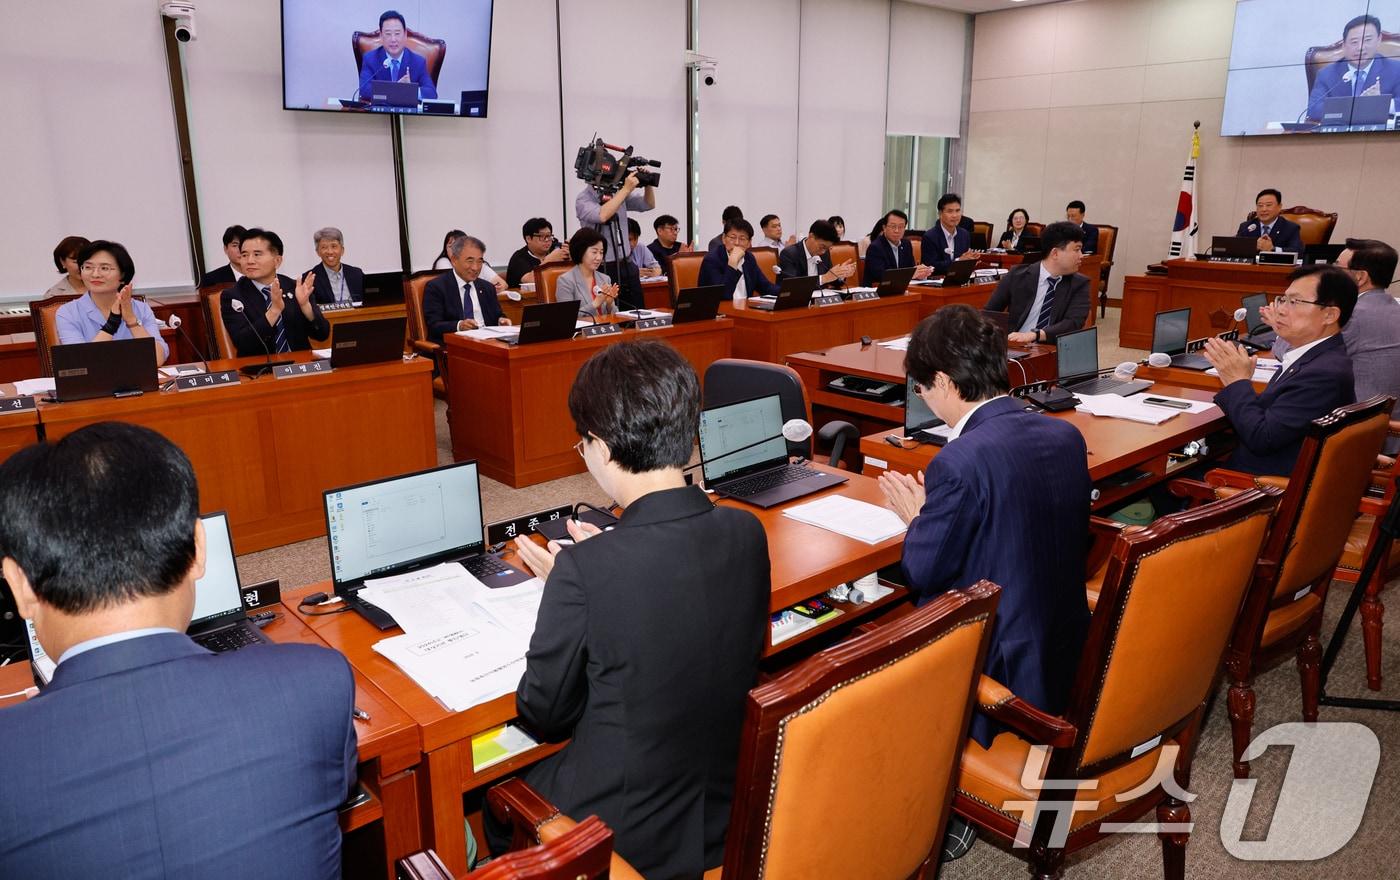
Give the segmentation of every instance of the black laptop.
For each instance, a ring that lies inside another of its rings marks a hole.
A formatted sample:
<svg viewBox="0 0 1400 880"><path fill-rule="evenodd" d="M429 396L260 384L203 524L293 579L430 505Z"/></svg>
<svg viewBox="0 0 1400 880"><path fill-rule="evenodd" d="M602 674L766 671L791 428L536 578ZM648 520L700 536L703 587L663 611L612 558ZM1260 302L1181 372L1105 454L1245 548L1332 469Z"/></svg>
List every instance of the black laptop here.
<svg viewBox="0 0 1400 880"><path fill-rule="evenodd" d="M951 264L946 272L938 282L938 286L945 287L958 287L966 285L971 279L976 268L977 259L956 260Z"/></svg>
<svg viewBox="0 0 1400 880"><path fill-rule="evenodd" d="M270 640L248 618L242 598L228 519L224 512L202 515L206 544L206 573L195 583L195 606L186 632L195 642L214 652L226 652L258 644L271 644Z"/></svg>
<svg viewBox="0 0 1400 880"><path fill-rule="evenodd" d="M400 360L403 356L406 321L406 317L392 317L369 320L340 322L334 327L331 343L331 364L334 369Z"/></svg>
<svg viewBox="0 0 1400 880"><path fill-rule="evenodd" d="M383 107L415 108L420 104L419 87L418 83L384 80L372 80L370 86L371 90L370 101L373 106Z"/></svg>
<svg viewBox="0 0 1400 880"><path fill-rule="evenodd" d="M368 273L364 275L362 299L357 305L369 306L402 304L404 301L403 272L383 272L381 273Z"/></svg>
<svg viewBox="0 0 1400 880"><path fill-rule="evenodd" d="M1239 340L1241 344L1252 351L1270 351L1277 337L1273 328L1264 321L1260 313L1261 308L1269 302L1269 296L1263 292L1242 297L1242 304L1246 312L1246 329L1247 335Z"/></svg>
<svg viewBox="0 0 1400 880"><path fill-rule="evenodd" d="M158 387L155 339L148 337L59 345L50 349L55 385L54 400L69 401L114 396L126 396L156 391Z"/></svg>
<svg viewBox="0 0 1400 880"><path fill-rule="evenodd" d="M1212 243L1210 251L1210 259L1240 262L1253 262L1258 252L1258 238L1254 236L1212 236Z"/></svg>
<svg viewBox="0 0 1400 880"><path fill-rule="evenodd" d="M1149 388L1152 383L1145 380L1122 380L1111 376L1099 376L1097 326L1057 336L1056 343L1058 386L1073 394L1097 395L1110 393L1125 397Z"/></svg>
<svg viewBox="0 0 1400 880"><path fill-rule="evenodd" d="M805 308L810 305L812 298L819 285L819 276L795 276L782 279L779 284L779 290L775 297L749 298L748 307L761 310L779 311L783 310Z"/></svg>
<svg viewBox="0 0 1400 880"><path fill-rule="evenodd" d="M518 333L499 337L503 341L514 346L571 339L576 331L581 304L578 300L530 304L523 307Z"/></svg>
<svg viewBox="0 0 1400 880"><path fill-rule="evenodd" d="M1346 244L1309 244L1304 246L1302 257L1303 264L1335 264L1341 254L1346 248Z"/></svg>
<svg viewBox="0 0 1400 880"><path fill-rule="evenodd" d="M881 280L875 289L877 296L882 297L900 296L906 293L916 271L918 267L911 267L891 269L885 271L882 275Z"/></svg>
<svg viewBox="0 0 1400 880"><path fill-rule="evenodd" d="M383 631L397 625L389 614L356 596L367 578L388 577L448 562L458 562L485 585L492 588L511 586L530 579L530 575L486 553L477 462L472 460L414 473L323 492L334 593Z"/></svg>
<svg viewBox="0 0 1400 880"><path fill-rule="evenodd" d="M915 383L912 377L906 377L905 411L904 416L904 435L919 442L942 446L947 442L949 429L945 422L934 414L924 401L915 391Z"/></svg>
<svg viewBox="0 0 1400 880"><path fill-rule="evenodd" d="M848 478L789 462L787 441L782 432L784 426L779 395L775 394L702 410L699 428L699 447L706 488L721 495L766 508L846 482Z"/></svg>
<svg viewBox="0 0 1400 880"><path fill-rule="evenodd" d="M719 305L724 297L724 287L720 285L707 286L683 289L679 291L673 313L673 324L677 324L713 320L718 314Z"/></svg>
<svg viewBox="0 0 1400 880"><path fill-rule="evenodd" d="M1171 355L1171 366L1200 371L1209 370L1213 366L1203 355L1186 352L1189 334L1189 326L1191 310L1187 308L1158 312L1155 316L1151 351Z"/></svg>
<svg viewBox="0 0 1400 880"><path fill-rule="evenodd" d="M1378 130L1384 128L1390 115L1390 108L1393 96L1389 94L1362 95L1354 97L1342 96L1324 98L1322 103L1321 126L1325 131L1361 127L1372 128Z"/></svg>

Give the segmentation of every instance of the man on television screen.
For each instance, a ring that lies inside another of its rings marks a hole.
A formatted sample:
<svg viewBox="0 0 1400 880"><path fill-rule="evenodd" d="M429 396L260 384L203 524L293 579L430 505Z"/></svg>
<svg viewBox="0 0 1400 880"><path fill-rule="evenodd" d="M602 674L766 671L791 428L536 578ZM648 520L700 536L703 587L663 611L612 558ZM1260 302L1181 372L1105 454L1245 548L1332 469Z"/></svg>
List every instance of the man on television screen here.
<svg viewBox="0 0 1400 880"><path fill-rule="evenodd" d="M384 80L418 84L420 99L437 99L437 92L424 58L407 48L407 27L403 15L396 11L390 10L383 13L378 20L382 46L364 54L360 74L359 91L362 96L368 93L372 80Z"/></svg>
<svg viewBox="0 0 1400 880"><path fill-rule="evenodd" d="M1400 84L1400 62L1378 53L1381 44L1382 24L1376 16L1362 15L1350 20L1345 26L1343 36L1343 58L1326 66L1318 73L1309 98L1307 117L1315 121L1323 119L1323 104L1327 98L1339 97L1346 98L1368 95L1393 95Z"/></svg>

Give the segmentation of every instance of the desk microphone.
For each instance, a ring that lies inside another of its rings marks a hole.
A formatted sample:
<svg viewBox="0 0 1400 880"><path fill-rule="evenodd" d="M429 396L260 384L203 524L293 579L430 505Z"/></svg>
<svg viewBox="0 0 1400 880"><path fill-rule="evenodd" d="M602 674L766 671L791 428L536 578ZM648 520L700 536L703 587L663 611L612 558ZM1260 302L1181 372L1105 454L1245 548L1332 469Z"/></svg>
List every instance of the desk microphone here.
<svg viewBox="0 0 1400 880"><path fill-rule="evenodd" d="M291 360L273 361L270 350L262 336L246 314L244 303L236 297L231 297L229 301L230 307L244 319L249 328L265 350L266 358L266 364L241 368L240 372L253 378L269 373L276 367L292 363Z"/></svg>
<svg viewBox="0 0 1400 880"><path fill-rule="evenodd" d="M206 374L210 372L208 362L199 347L187 333L183 329L183 322L179 315L172 314L167 321L168 325L179 332L181 335L191 347L199 358Z"/></svg>
<svg viewBox="0 0 1400 880"><path fill-rule="evenodd" d="M1149 357L1137 362L1126 361L1118 364L1113 371L1114 377L1122 380L1132 379L1141 366L1146 365L1157 368L1163 368L1171 366L1172 360L1170 355L1160 352L1152 352Z"/></svg>

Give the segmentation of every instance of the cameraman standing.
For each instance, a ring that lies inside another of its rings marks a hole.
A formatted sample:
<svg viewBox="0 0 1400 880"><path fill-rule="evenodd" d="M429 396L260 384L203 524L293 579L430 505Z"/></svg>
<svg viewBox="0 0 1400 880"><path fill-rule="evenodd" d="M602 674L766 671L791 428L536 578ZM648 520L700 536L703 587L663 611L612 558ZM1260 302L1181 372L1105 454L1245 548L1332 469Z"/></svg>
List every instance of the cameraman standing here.
<svg viewBox="0 0 1400 880"><path fill-rule="evenodd" d="M645 186L642 193L635 192L639 186L638 174L634 171L629 173L618 193L602 197L592 185L586 185L576 198L576 215L580 224L594 228L603 236L605 244L605 272L620 285L618 305L620 309L644 308L644 304L638 270L630 259L630 247L626 231L629 211L641 212L654 209L656 204L654 186ZM615 253L614 240L621 241L622 254Z"/></svg>

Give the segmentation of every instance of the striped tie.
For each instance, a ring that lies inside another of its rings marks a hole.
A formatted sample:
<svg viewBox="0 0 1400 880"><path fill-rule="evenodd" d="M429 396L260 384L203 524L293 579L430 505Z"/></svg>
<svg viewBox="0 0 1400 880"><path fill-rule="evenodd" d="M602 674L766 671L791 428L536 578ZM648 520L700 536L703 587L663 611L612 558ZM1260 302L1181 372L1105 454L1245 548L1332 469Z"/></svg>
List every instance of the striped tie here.
<svg viewBox="0 0 1400 880"><path fill-rule="evenodd" d="M285 353L291 350L288 342L284 316L280 314L277 321L273 326L274 332L274 350L278 353ZM272 299L271 287L263 287L262 291L269 307Z"/></svg>
<svg viewBox="0 0 1400 880"><path fill-rule="evenodd" d="M1050 322L1054 303L1054 297L1055 289L1060 279L1059 277L1048 277L1047 282L1047 287L1042 306L1037 319L1035 330L1045 329Z"/></svg>

